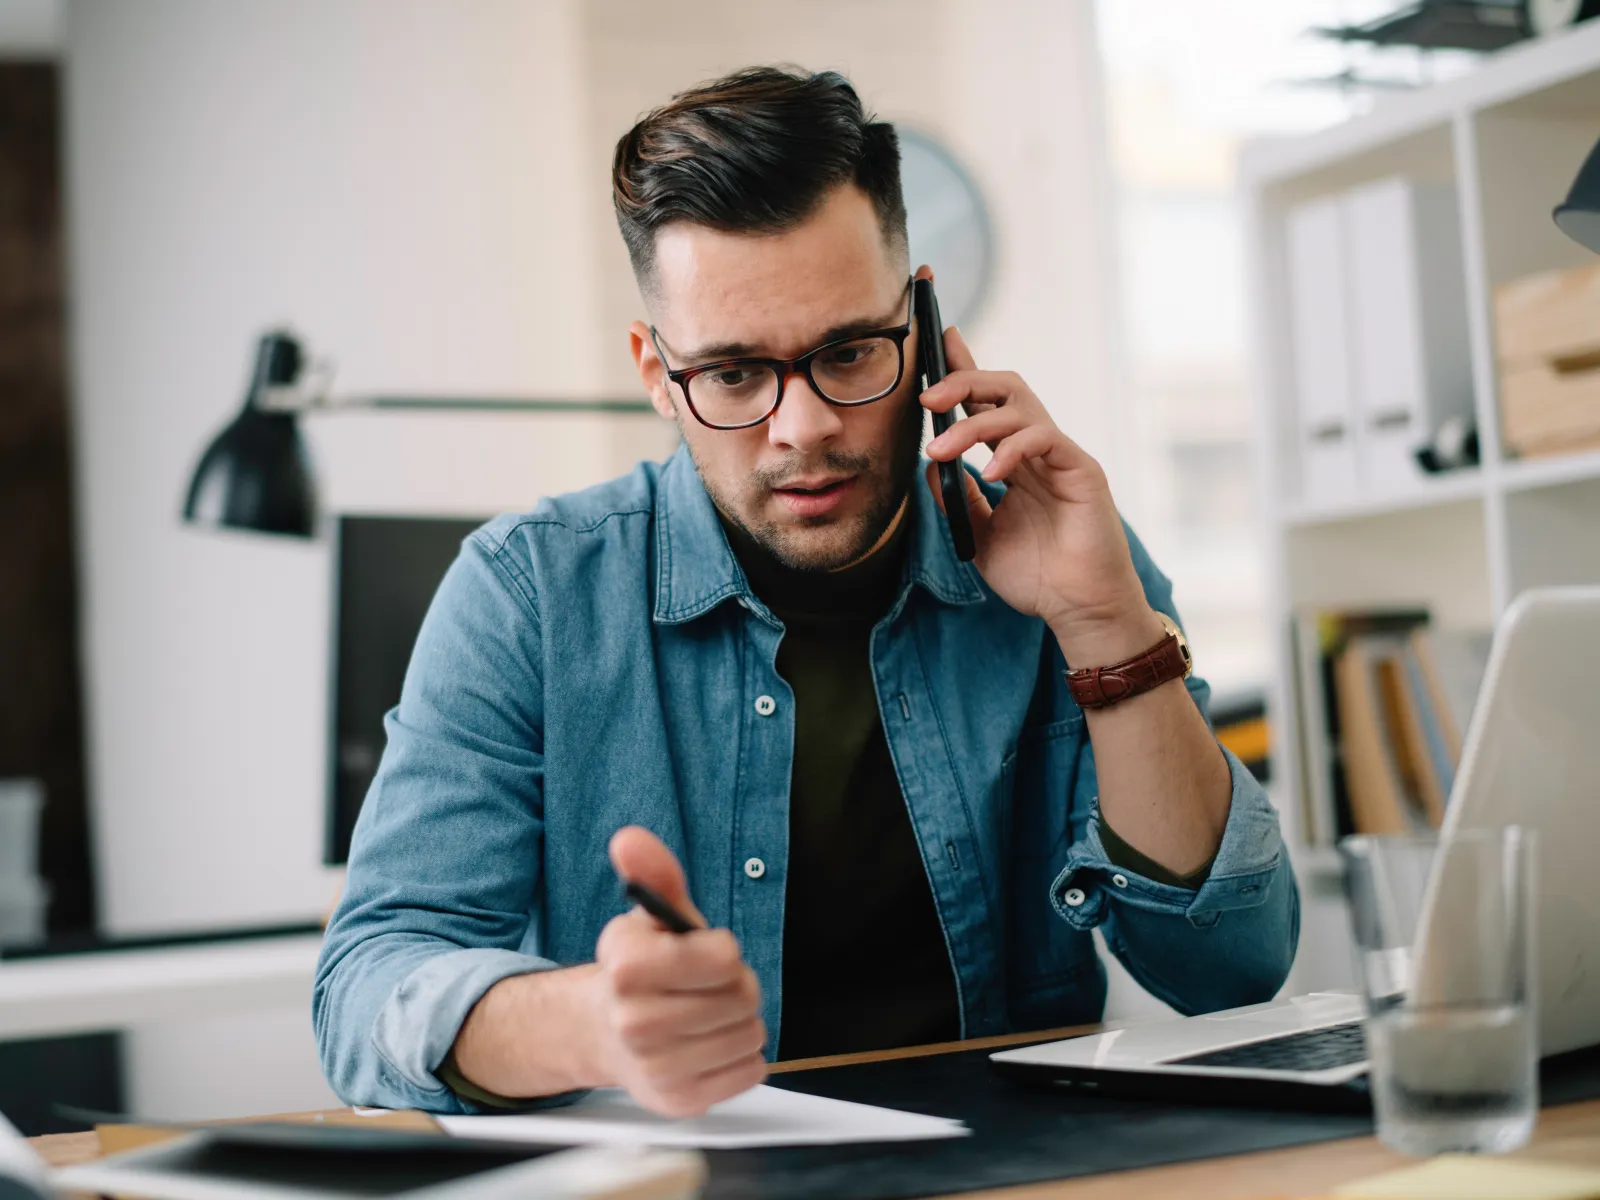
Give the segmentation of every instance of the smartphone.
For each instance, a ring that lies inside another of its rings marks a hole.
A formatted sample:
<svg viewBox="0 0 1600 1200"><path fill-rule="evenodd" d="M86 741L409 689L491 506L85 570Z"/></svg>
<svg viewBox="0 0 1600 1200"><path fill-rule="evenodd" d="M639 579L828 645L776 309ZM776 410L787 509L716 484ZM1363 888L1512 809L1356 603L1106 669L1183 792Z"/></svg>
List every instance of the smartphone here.
<svg viewBox="0 0 1600 1200"><path fill-rule="evenodd" d="M913 284L913 304L918 333L919 359L923 391L931 387L947 376L942 324L932 282L918 277ZM957 557L962 561L971 561L975 555L975 543L968 505L964 470L959 459L937 463L944 509ZM953 411L931 414L935 437L950 428L955 419Z"/></svg>

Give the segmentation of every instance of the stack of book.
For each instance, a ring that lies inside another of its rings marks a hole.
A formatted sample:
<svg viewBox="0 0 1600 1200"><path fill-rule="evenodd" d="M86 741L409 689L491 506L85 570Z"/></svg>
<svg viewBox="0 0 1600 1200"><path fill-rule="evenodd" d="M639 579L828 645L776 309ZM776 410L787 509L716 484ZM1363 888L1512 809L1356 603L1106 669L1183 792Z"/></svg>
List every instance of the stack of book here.
<svg viewBox="0 0 1600 1200"><path fill-rule="evenodd" d="M1237 756L1254 777L1263 782L1270 781L1270 736L1266 695L1263 689L1254 688L1245 692L1213 697L1209 711L1218 742Z"/></svg>
<svg viewBox="0 0 1600 1200"><path fill-rule="evenodd" d="M1328 845L1347 833L1400 833L1440 826L1459 763L1463 738L1487 662L1490 634L1436 630L1424 608L1372 611L1300 612L1293 621L1294 657L1299 705L1305 824L1313 844Z"/></svg>

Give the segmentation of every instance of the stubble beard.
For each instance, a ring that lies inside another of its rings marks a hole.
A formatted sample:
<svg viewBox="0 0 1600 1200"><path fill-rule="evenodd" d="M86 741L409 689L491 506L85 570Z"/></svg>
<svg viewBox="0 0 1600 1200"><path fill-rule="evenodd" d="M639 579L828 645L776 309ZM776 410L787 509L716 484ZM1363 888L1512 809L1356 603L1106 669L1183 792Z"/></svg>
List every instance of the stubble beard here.
<svg viewBox="0 0 1600 1200"><path fill-rule="evenodd" d="M923 435L923 409L914 394L906 399L904 416L896 426L887 455L853 454L832 450L824 452L817 462L807 463L797 456L756 470L743 489L746 501L743 505L708 479L697 458L694 464L714 504L722 514L786 568L822 572L842 568L864 557L883 537L903 505L917 472ZM856 516L842 520L826 515L786 522L755 514L765 513L774 485L818 469L857 476L857 486L868 486L875 492ZM813 531L833 530L837 536L823 537Z"/></svg>

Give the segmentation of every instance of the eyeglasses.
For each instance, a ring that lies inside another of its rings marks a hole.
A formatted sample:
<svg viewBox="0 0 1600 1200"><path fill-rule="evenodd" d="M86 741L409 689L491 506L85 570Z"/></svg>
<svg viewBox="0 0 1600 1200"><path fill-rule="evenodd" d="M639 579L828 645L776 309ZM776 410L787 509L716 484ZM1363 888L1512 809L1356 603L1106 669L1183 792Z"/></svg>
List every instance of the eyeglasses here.
<svg viewBox="0 0 1600 1200"><path fill-rule="evenodd" d="M907 283L907 321L899 327L869 331L830 341L794 359L750 358L729 359L684 369L666 368L667 378L680 387L695 418L712 429L731 430L756 426L774 415L783 397L785 382L794 373L803 373L815 394L836 407L857 407L882 399L896 390L904 375L904 343L911 329L911 284ZM655 327L649 329L656 352L665 366L667 360Z"/></svg>

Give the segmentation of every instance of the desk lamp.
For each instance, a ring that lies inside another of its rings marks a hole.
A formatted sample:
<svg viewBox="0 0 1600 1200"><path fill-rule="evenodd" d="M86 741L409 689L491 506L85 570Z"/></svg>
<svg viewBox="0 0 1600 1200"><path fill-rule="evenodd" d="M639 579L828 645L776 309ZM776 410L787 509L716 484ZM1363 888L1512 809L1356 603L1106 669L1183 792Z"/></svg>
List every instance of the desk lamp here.
<svg viewBox="0 0 1600 1200"><path fill-rule="evenodd" d="M1588 155L1573 183L1565 202L1554 210L1553 215L1556 224L1569 237L1591 251L1600 253L1600 143Z"/></svg>
<svg viewBox="0 0 1600 1200"><path fill-rule="evenodd" d="M315 536L316 494L314 474L296 423L299 413L321 407L469 411L583 411L637 414L653 411L644 399L587 399L571 400L507 397L327 396L327 375L308 388L300 381L305 358L299 342L287 331L275 330L261 336L243 409L208 445L191 479L182 515L187 523L309 538Z"/></svg>
<svg viewBox="0 0 1600 1200"><path fill-rule="evenodd" d="M192 477L184 510L184 519L191 523L305 537L312 536L315 506L309 466L293 412L268 408L269 388L293 386L300 372L302 357L298 343L284 331L273 331L261 337L243 409L210 443Z"/></svg>

